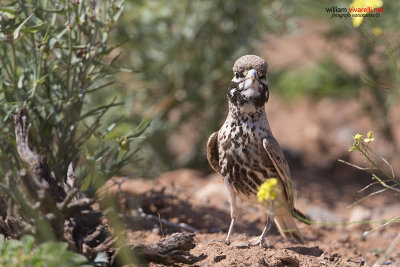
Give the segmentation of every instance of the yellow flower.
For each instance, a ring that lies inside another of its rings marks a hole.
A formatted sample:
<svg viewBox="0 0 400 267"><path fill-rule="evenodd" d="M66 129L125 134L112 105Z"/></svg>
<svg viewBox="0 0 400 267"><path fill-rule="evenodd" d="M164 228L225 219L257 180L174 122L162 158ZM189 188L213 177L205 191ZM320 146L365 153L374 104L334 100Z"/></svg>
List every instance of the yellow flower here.
<svg viewBox="0 0 400 267"><path fill-rule="evenodd" d="M362 135L361 134L357 134L352 138L356 141L360 141L362 137Z"/></svg>
<svg viewBox="0 0 400 267"><path fill-rule="evenodd" d="M371 131L370 130L367 134L367 138L364 138L364 142L367 143L373 142L375 139L374 137L373 139L373 132Z"/></svg>
<svg viewBox="0 0 400 267"><path fill-rule="evenodd" d="M272 200L276 199L276 195L279 190L277 187L278 181L276 178L272 178L268 179L259 187L257 195L257 199L259 203L263 203L265 199L266 200Z"/></svg>
<svg viewBox="0 0 400 267"><path fill-rule="evenodd" d="M357 16L357 15L354 17L352 16L352 20L354 27L358 27L362 22L363 21L363 17L362 15L372 11L376 8L380 7L384 4L382 0L353 0L353 1L350 5L350 11L356 9L356 11L351 12L352 15L359 14L362 16ZM370 11L368 10L369 6L372 10Z"/></svg>
<svg viewBox="0 0 400 267"><path fill-rule="evenodd" d="M374 27L376 28L373 28L372 32L375 36L379 36L382 35L382 28L378 27Z"/></svg>
<svg viewBox="0 0 400 267"><path fill-rule="evenodd" d="M361 134L355 134L353 138L354 140L353 146L349 148L349 152L352 152L357 150L360 146L360 144L362 136Z"/></svg>
<svg viewBox="0 0 400 267"><path fill-rule="evenodd" d="M362 22L363 21L363 17L352 17L353 26L357 28Z"/></svg>
<svg viewBox="0 0 400 267"><path fill-rule="evenodd" d="M363 145L364 147L366 142L367 144L374 141L376 139L373 137L373 133L372 131L368 131L367 136L366 138L362 139L363 135L359 134L355 134L353 138L354 140L353 146L349 148L349 152L351 152L362 149Z"/></svg>

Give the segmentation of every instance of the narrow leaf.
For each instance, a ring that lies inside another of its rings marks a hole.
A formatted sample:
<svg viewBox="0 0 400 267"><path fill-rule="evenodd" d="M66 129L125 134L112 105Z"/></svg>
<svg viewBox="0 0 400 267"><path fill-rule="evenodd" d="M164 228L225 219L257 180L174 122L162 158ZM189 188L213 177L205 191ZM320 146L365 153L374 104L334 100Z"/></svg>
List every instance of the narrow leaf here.
<svg viewBox="0 0 400 267"><path fill-rule="evenodd" d="M28 33L34 33L40 30L41 28L41 27L45 24L42 23L38 24L34 26L25 28L20 30L21 32Z"/></svg>
<svg viewBox="0 0 400 267"><path fill-rule="evenodd" d="M34 15L32 14L27 18L14 30L13 35L13 39L15 40L19 37L19 33L24 25L28 22L28 20Z"/></svg>
<svg viewBox="0 0 400 267"><path fill-rule="evenodd" d="M41 11L48 13L53 13L57 14L64 15L66 14L66 10L65 8L55 9L49 9L37 8Z"/></svg>
<svg viewBox="0 0 400 267"><path fill-rule="evenodd" d="M10 15L14 16L16 12L14 9L6 7L0 7L0 11L6 13L10 14Z"/></svg>
<svg viewBox="0 0 400 267"><path fill-rule="evenodd" d="M146 129L150 126L151 122L151 120L143 120L136 128L133 133L126 137L129 139L138 137L143 134Z"/></svg>

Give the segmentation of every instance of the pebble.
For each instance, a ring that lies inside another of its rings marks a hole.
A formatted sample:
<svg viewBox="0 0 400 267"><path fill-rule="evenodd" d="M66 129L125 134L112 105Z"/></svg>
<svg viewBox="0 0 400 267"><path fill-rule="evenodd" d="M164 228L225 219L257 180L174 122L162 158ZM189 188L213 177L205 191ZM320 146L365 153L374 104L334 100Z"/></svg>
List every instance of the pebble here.
<svg viewBox="0 0 400 267"><path fill-rule="evenodd" d="M341 235L338 240L340 243L348 243L350 240L350 235L349 233L345 233Z"/></svg>
<svg viewBox="0 0 400 267"><path fill-rule="evenodd" d="M313 221L322 222L343 222L343 219L338 216L334 213L327 209L315 206L309 206L307 210L307 214Z"/></svg>
<svg viewBox="0 0 400 267"><path fill-rule="evenodd" d="M367 221L371 219L372 211L369 209L361 206L357 206L353 208L353 209L349 219L350 222L360 222ZM361 228L366 226L365 224L355 223L348 225L349 228L361 227Z"/></svg>
<svg viewBox="0 0 400 267"><path fill-rule="evenodd" d="M329 261L333 262L337 260L336 259L341 257L339 254L335 253L334 254L330 256Z"/></svg>
<svg viewBox="0 0 400 267"><path fill-rule="evenodd" d="M211 227L210 230L211 233L217 233L221 231L222 230L218 227Z"/></svg>
<svg viewBox="0 0 400 267"><path fill-rule="evenodd" d="M250 247L250 243L248 242L240 242L236 244L235 247L243 249L244 248L248 248Z"/></svg>
<svg viewBox="0 0 400 267"><path fill-rule="evenodd" d="M226 255L222 254L223 255L218 255L214 257L214 262L218 262L224 259L226 259Z"/></svg>
<svg viewBox="0 0 400 267"><path fill-rule="evenodd" d="M359 258L355 261L355 262L359 264L361 265L359 266L364 266L364 265L366 262L365 258L361 257Z"/></svg>
<svg viewBox="0 0 400 267"><path fill-rule="evenodd" d="M265 261L265 259L264 258L260 258L258 261L258 265L261 266L269 266Z"/></svg>

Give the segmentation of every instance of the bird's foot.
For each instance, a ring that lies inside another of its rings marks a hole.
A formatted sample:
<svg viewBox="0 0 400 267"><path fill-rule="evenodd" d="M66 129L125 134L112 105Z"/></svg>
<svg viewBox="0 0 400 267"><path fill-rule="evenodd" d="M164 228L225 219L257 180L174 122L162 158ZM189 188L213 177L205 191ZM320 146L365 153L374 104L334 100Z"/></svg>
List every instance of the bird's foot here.
<svg viewBox="0 0 400 267"><path fill-rule="evenodd" d="M231 243L229 239L227 239L223 242L227 245L230 245Z"/></svg>
<svg viewBox="0 0 400 267"><path fill-rule="evenodd" d="M262 248L271 248L273 247L267 237L263 238L260 236L261 237L257 237L251 240L249 241L251 241L251 245L254 246L260 246Z"/></svg>

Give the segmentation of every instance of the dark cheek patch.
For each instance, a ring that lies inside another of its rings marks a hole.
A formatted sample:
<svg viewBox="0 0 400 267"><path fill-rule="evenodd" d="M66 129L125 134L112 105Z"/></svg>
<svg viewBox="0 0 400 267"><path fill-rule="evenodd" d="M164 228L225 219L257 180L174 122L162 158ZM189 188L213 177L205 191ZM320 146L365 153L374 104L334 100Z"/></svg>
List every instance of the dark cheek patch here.
<svg viewBox="0 0 400 267"><path fill-rule="evenodd" d="M239 83L231 81L228 91L227 95L230 102L234 105L238 107L242 106L246 103L252 102L256 107L262 107L268 100L269 96L269 92L268 85L261 84L259 88L260 92L260 95L256 97L246 98L242 95L241 94L239 88ZM236 91L232 94L232 90L235 89L236 87Z"/></svg>
<svg viewBox="0 0 400 267"><path fill-rule="evenodd" d="M264 103L268 102L269 96L269 90L268 85L263 85L263 88L262 93L265 97L265 99Z"/></svg>
<svg viewBox="0 0 400 267"><path fill-rule="evenodd" d="M234 104L236 106L243 105L245 101L245 100L241 94L240 95L239 87L239 83L231 81L228 91L227 95L230 102ZM236 87L236 91L233 94L231 93L233 89L235 89Z"/></svg>
<svg viewBox="0 0 400 267"><path fill-rule="evenodd" d="M230 91L235 88L238 89L238 85L239 83L232 81L231 82L229 87L229 91Z"/></svg>
<svg viewBox="0 0 400 267"><path fill-rule="evenodd" d="M231 80L230 87L228 88L233 89L231 88L236 88L237 84L236 82L232 81Z"/></svg>
<svg viewBox="0 0 400 267"><path fill-rule="evenodd" d="M228 98L228 99L232 100L232 96L233 97L231 93L232 90L236 88L238 91L238 83L231 81L230 86L229 86L227 94Z"/></svg>
<svg viewBox="0 0 400 267"><path fill-rule="evenodd" d="M260 96L254 99L253 103L254 103L256 107L262 107L268 100L268 86L264 84L260 90Z"/></svg>

